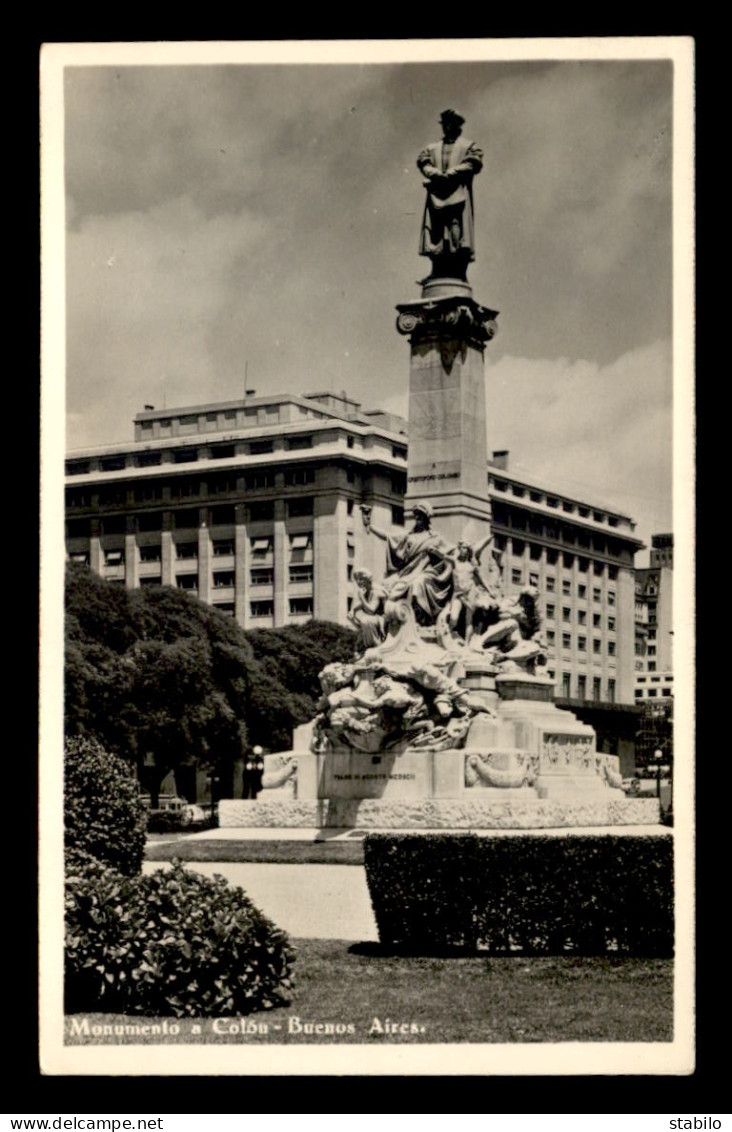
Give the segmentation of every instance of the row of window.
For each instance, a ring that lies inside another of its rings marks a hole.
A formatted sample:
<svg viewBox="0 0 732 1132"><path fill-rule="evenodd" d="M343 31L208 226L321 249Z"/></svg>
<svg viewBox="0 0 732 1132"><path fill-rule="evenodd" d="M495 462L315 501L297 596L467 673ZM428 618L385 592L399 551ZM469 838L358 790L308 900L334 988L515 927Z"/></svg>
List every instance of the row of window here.
<svg viewBox="0 0 732 1132"><path fill-rule="evenodd" d="M535 543L528 543L530 560L538 562L543 560L550 566L560 565L571 571L576 561L578 573L591 573L596 577L603 577L606 571L611 580L618 577L618 567L598 561L591 562L588 558L577 556L569 552L563 552L550 548L545 548ZM523 540L511 539L511 553L513 557L523 559L527 543ZM494 537L497 549L505 552L507 548L507 538L498 535Z"/></svg>
<svg viewBox="0 0 732 1132"><path fill-rule="evenodd" d="M545 494L539 491L516 484L509 485L506 481L494 478L493 483L495 490L504 493L510 492L515 498L528 498L532 503L544 504L553 509L560 509L565 513L572 514L576 513L582 518L591 518L596 522L603 523L607 520L609 526L616 528L619 524L619 518L613 515L608 515L604 512L564 499Z"/></svg>
<svg viewBox="0 0 732 1132"><path fill-rule="evenodd" d="M588 677L584 674L576 675L576 684L573 690L572 679L572 674L565 672L560 675L559 683L560 695L566 699L575 698L582 700L588 700L588 690L591 686L591 699L597 702L602 701L602 677L593 677L591 685L588 685ZM615 703L616 699L616 683L615 679L608 679L607 684L607 702ZM555 679L555 671L550 669L547 673L551 679Z"/></svg>
<svg viewBox="0 0 732 1132"><path fill-rule="evenodd" d="M541 587L546 593L556 593L556 577L552 575L546 575L541 583L539 572L529 571L529 584L536 587ZM524 573L522 569L517 567L512 567L510 575L512 585L522 585L524 580ZM565 577L562 581L562 595L571 597L573 592L572 580ZM579 583L576 588L576 594L579 599L587 599L589 590L586 583ZM592 600L596 602L602 602L602 587L592 587ZM614 580L617 576L617 569L610 566L608 576ZM615 591L611 590L608 594L614 604Z"/></svg>
<svg viewBox="0 0 732 1132"><path fill-rule="evenodd" d="M573 638L571 633L566 632L561 634L561 645L563 650L570 650L573 646ZM588 652L588 641L586 636L578 635L576 639L576 647L578 651ZM546 638L548 646L552 648L556 646L557 635L554 630L549 629L546 633ZM602 651L602 641L598 638L592 638L592 654L599 655ZM616 656L616 642L610 639L607 643L607 654L610 656Z"/></svg>
<svg viewBox="0 0 732 1132"><path fill-rule="evenodd" d="M655 688L645 688L647 689L635 688L634 695L636 699L646 698L670 697L672 694L672 690L670 686L659 689Z"/></svg>
<svg viewBox="0 0 732 1132"><path fill-rule="evenodd" d="M577 610L575 619L580 626L589 625L588 618L588 613L584 610ZM549 602L546 606L546 620L556 620L556 607ZM572 620L572 609L568 607L563 607L562 612L562 621L569 624ZM593 613L591 623L593 628L602 628L602 615L599 613ZM606 625L607 630L612 632L616 630L616 618L613 616L607 616ZM614 605L614 602L609 602L608 605Z"/></svg>

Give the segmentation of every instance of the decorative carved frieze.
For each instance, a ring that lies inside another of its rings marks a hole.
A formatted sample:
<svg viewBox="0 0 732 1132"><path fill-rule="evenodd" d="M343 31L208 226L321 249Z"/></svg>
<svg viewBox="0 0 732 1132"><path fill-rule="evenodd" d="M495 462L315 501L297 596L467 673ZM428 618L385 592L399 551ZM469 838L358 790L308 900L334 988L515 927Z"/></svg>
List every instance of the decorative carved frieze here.
<svg viewBox="0 0 732 1132"><path fill-rule="evenodd" d="M482 350L487 342L497 334L496 318L498 313L480 305L471 298L455 296L451 298L398 305L397 330L402 334L409 337L413 346L424 342L449 340L464 342Z"/></svg>

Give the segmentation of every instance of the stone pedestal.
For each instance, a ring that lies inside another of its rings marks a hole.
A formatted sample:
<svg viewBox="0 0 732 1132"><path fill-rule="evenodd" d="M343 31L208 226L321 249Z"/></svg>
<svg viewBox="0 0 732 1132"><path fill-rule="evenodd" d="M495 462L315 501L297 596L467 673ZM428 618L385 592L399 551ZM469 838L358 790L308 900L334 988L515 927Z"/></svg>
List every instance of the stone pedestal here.
<svg viewBox="0 0 732 1132"><path fill-rule="evenodd" d="M447 279L431 279L424 284L423 301L398 305L397 330L409 338L411 348L409 398L409 444L406 504L426 500L434 509L435 526L453 543L463 538L473 542L487 534L491 507L487 495L487 453L485 388L483 364L484 346L496 332L495 319L497 313L474 302L468 283Z"/></svg>

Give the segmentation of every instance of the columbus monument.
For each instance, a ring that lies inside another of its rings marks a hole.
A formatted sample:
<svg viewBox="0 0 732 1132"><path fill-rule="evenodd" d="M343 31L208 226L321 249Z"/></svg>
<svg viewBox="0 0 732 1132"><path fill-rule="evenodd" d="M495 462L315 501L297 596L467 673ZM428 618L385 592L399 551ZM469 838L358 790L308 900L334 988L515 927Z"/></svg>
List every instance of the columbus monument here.
<svg viewBox="0 0 732 1132"><path fill-rule="evenodd" d="M398 305L397 330L410 341L407 505L412 514L409 526L388 530L375 525L367 500L361 508L365 532L385 545L381 578L356 563L351 619L357 632L356 651L350 663L330 663L319 675L322 694L315 719L295 730L292 750L267 756L262 793L257 801L230 799L219 804L221 826L390 829L538 829L653 824L659 821L658 800L625 797L616 756L597 751L594 730L554 704L554 681L546 676L546 646L542 635L539 592L529 585L509 593L491 533L487 477L486 399L482 357L495 332L497 312L476 302L466 273L475 256L473 181L483 167L480 147L462 135L464 119L451 108L441 114L442 140L426 145L417 158L426 194L418 251L431 261L431 273L421 281L421 299Z"/></svg>

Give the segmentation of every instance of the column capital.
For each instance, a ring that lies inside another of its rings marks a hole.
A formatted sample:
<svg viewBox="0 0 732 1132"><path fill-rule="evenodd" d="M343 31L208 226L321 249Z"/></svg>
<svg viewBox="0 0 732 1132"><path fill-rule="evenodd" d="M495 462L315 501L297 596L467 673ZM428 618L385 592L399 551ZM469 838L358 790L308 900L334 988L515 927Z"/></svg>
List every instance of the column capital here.
<svg viewBox="0 0 732 1132"><path fill-rule="evenodd" d="M402 304L398 304L396 326L399 333L408 337L413 345L436 340L455 339L467 342L482 350L486 342L495 336L498 329L495 320L499 312L480 305L470 297L453 296L445 298Z"/></svg>

